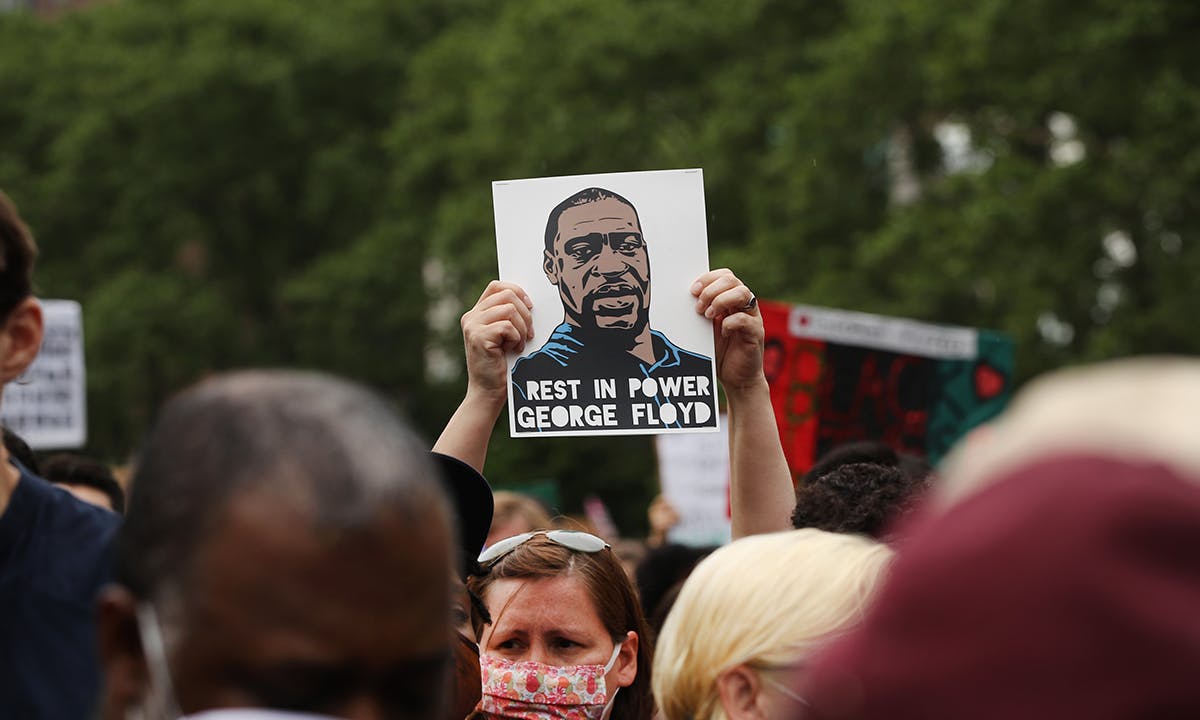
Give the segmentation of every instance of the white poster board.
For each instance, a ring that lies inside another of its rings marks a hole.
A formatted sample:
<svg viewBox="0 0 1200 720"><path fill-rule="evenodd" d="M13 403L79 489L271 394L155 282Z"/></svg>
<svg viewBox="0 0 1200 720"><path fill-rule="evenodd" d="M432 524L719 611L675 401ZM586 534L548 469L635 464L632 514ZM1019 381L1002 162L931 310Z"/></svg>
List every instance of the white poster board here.
<svg viewBox="0 0 1200 720"><path fill-rule="evenodd" d="M534 336L521 356L509 356L511 436L524 436L714 432L718 427L712 323L697 313L690 289L695 280L709 269L702 171L695 169L544 178L494 182L493 192L500 279L520 284L533 301Z"/></svg>
<svg viewBox="0 0 1200 720"><path fill-rule="evenodd" d="M729 453L726 423L723 422L719 437L701 435L665 435L655 438L662 494L679 515L679 522L666 533L669 542L693 546L714 546L729 543L731 535L729 488L730 484Z"/></svg>
<svg viewBox="0 0 1200 720"><path fill-rule="evenodd" d="M45 327L42 346L36 359L23 376L5 386L0 404L0 422L19 435L35 450L78 448L86 443L86 386L83 344L82 313L80 303L64 300L41 300Z"/></svg>

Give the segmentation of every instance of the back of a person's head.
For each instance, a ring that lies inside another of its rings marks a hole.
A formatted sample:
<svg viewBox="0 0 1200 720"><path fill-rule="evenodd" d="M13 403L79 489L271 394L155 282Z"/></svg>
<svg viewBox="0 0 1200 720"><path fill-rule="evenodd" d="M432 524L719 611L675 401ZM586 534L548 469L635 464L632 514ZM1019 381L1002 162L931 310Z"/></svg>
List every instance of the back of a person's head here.
<svg viewBox="0 0 1200 720"><path fill-rule="evenodd" d="M661 611L664 600L677 594L677 588L690 574L698 563L716 548L710 547L696 547L673 543L669 543L649 550L639 563L635 571L635 577L642 605L647 618L651 620L655 632L661 629L661 623L655 623L653 618L666 616Z"/></svg>
<svg viewBox="0 0 1200 720"><path fill-rule="evenodd" d="M324 536L367 528L382 511L416 519L437 511L449 517L448 507L427 452L403 420L371 391L346 381L320 374L288 371L245 371L210 378L169 400L144 444L131 487L127 516L117 544L117 580L141 599L155 599L165 593L185 595L192 563L207 536L233 500L242 494L269 493L300 508Z"/></svg>
<svg viewBox="0 0 1200 720"><path fill-rule="evenodd" d="M806 529L744 538L719 549L699 563L685 583L657 641L654 665L654 693L664 720L717 720L726 717L718 697L718 676L737 665L790 666L805 660L813 651L860 620L893 554L887 547L864 537Z"/></svg>
<svg viewBox="0 0 1200 720"><path fill-rule="evenodd" d="M796 504L792 516L793 528L813 528L832 532L865 534L880 539L896 519L907 512L923 489L923 485L914 486L904 474L896 467L864 462L841 465L799 485L796 490Z"/></svg>
<svg viewBox="0 0 1200 720"><path fill-rule="evenodd" d="M110 468L102 462L75 454L60 453L46 459L41 468L42 477L52 483L63 485L80 486L92 488L101 492L108 498L111 509L118 514L123 514L125 507L125 494Z"/></svg>
<svg viewBox="0 0 1200 720"><path fill-rule="evenodd" d="M907 529L904 547L863 624L818 654L799 689L818 718L1099 718L1200 717L1200 620L1200 442L1200 362L1193 358L1137 358L1060 371L1029 383L985 435L960 444L947 458L917 524Z"/></svg>
<svg viewBox="0 0 1200 720"><path fill-rule="evenodd" d="M882 442L873 440L861 440L836 445L820 456L817 460L801 478L801 483L808 483L844 465L864 463L871 463L896 468L901 460L894 449Z"/></svg>
<svg viewBox="0 0 1200 720"><path fill-rule="evenodd" d="M33 293L32 273L37 251L32 235L18 213L16 207L4 192L0 190L0 321L7 319L8 315L19 302Z"/></svg>

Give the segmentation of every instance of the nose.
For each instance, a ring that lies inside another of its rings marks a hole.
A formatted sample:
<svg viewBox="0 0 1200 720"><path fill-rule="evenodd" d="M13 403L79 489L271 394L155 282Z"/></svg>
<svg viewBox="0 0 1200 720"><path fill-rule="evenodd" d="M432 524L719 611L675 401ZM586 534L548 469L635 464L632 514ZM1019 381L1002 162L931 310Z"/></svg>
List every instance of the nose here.
<svg viewBox="0 0 1200 720"><path fill-rule="evenodd" d="M553 659L545 648L533 647L520 660L536 662L545 665L551 665L555 664Z"/></svg>
<svg viewBox="0 0 1200 720"><path fill-rule="evenodd" d="M628 266L623 256L617 252L609 245L605 243L598 254L594 265L596 272L605 275L618 275L623 273L627 270Z"/></svg>

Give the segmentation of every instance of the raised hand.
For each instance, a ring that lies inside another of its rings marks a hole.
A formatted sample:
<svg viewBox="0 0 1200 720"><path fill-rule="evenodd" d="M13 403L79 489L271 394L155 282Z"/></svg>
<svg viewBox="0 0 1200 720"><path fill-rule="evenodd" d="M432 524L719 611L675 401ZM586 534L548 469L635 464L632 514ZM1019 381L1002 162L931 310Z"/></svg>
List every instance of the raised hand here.
<svg viewBox="0 0 1200 720"><path fill-rule="evenodd" d="M519 285L509 282L491 281L474 306L461 317L461 324L464 340L468 378L468 394L479 393L502 405L507 396L506 357L507 352L523 352L526 342L533 337L532 301Z"/></svg>
<svg viewBox="0 0 1200 720"><path fill-rule="evenodd" d="M697 298L696 311L713 320L717 376L728 393L750 388L766 382L763 373L764 330L755 295L730 269L723 268L710 271L700 276L691 288L692 295Z"/></svg>
<svg viewBox="0 0 1200 720"><path fill-rule="evenodd" d="M482 473L491 432L508 397L506 354L511 351L522 352L527 341L532 338L532 300L517 284L492 280L476 303L461 319L468 375L467 392L459 407L448 422L433 449L438 452L460 459Z"/></svg>

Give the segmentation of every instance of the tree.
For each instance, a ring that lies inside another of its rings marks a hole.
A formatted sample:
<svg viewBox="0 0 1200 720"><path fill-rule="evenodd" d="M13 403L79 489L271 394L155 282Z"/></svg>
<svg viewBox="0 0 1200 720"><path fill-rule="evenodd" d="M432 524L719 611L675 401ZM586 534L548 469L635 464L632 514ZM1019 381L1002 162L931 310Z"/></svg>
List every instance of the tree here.
<svg viewBox="0 0 1200 720"><path fill-rule="evenodd" d="M122 0L44 22L15 14L0 19L0 182L21 205L42 243L41 291L83 301L87 324L95 452L123 456L163 395L206 372L236 365L285 364L331 369L379 386L411 406L431 436L449 415L464 380L427 376L425 358L462 356L456 318L496 273L490 180L687 166L704 168L712 266L731 266L763 297L995 328L1015 336L1021 378L1066 364L1136 353L1200 351L1191 326L1190 285L1198 270L1199 85L1194 36L1200 9L1171 0L984 0L968 5L942 0L739 1L523 0L517 2L344 0ZM587 490L603 496L623 529L641 527L655 467L648 438L510 441L498 428L487 473L499 485L556 479L569 511Z"/></svg>
<svg viewBox="0 0 1200 720"><path fill-rule="evenodd" d="M421 284L424 244L395 242L387 236L388 168L381 137L399 108L408 53L443 23L456 4L354 0L336 4L264 0L230 2L129 0L67 15L52 24L12 15L0 20L6 72L0 73L0 94L11 99L0 116L5 145L0 170L40 239L43 261L37 275L43 295L80 298L86 308L93 452L114 458L126 455L163 397L208 372L245 365L297 365L343 372L406 399L418 394L423 367L425 294ZM38 82L16 69L37 65Z"/></svg>

